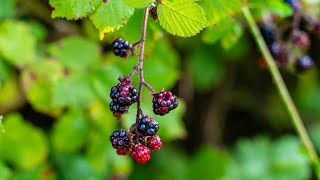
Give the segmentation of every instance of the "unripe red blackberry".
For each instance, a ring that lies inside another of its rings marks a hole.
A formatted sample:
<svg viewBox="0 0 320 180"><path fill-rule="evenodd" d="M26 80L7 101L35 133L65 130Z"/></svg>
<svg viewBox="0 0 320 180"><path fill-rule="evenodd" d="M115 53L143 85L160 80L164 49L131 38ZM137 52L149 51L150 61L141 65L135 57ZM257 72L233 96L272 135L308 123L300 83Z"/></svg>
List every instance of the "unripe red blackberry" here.
<svg viewBox="0 0 320 180"><path fill-rule="evenodd" d="M110 106L110 110L115 114L113 115L122 114L126 112L127 112L129 106L137 101L137 91L133 86L131 82L131 80L126 77L121 76L119 79L120 83L116 86L112 87L111 91L110 96L112 99L112 101L109 106Z"/></svg>
<svg viewBox="0 0 320 180"><path fill-rule="evenodd" d="M296 64L296 72L301 73L306 71L307 70L308 70L314 66L314 62L313 60L310 56L304 55L306 56L303 56L297 59Z"/></svg>
<svg viewBox="0 0 320 180"><path fill-rule="evenodd" d="M151 118L149 117L143 117L138 120L138 124L137 128L138 132L145 136L154 136L159 129L159 127L158 123Z"/></svg>
<svg viewBox="0 0 320 180"><path fill-rule="evenodd" d="M127 57L129 55L131 47L131 44L127 41L122 40L124 39L119 38L115 40L112 45L114 49L113 50L114 54L117 56L123 57Z"/></svg>
<svg viewBox="0 0 320 180"><path fill-rule="evenodd" d="M129 146L125 146L121 148L118 148L116 151L116 153L119 155L127 155L131 153L131 150Z"/></svg>
<svg viewBox="0 0 320 180"><path fill-rule="evenodd" d="M159 136L151 136L147 138L147 145L151 150L155 151L159 150L162 146L162 142Z"/></svg>
<svg viewBox="0 0 320 180"><path fill-rule="evenodd" d="M139 145L134 148L134 149L131 153L131 157L137 161L135 162L141 163L139 164L143 164L150 160L150 155L151 151L150 150L147 146L143 145Z"/></svg>
<svg viewBox="0 0 320 180"><path fill-rule="evenodd" d="M118 131L114 131L112 135L110 137L110 141L113 147L113 148L118 149L120 149L126 146L129 146L130 144L130 139L127 134L125 130L122 129Z"/></svg>
<svg viewBox="0 0 320 180"><path fill-rule="evenodd" d="M172 110L176 108L178 105L178 101L177 103L176 98L170 91L166 92L163 88L160 92L161 93L153 94L153 111L155 114L163 116L164 115L168 113Z"/></svg>

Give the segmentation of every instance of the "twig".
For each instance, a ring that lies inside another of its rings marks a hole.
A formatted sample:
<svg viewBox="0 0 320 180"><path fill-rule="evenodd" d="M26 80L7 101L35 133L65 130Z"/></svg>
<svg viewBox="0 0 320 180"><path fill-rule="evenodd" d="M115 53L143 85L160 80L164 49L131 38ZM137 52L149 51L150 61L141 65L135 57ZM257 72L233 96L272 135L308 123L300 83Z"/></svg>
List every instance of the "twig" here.
<svg viewBox="0 0 320 180"><path fill-rule="evenodd" d="M143 82L143 85L149 89L152 93L153 94L157 93L156 92L151 85L146 82Z"/></svg>
<svg viewBox="0 0 320 180"><path fill-rule="evenodd" d="M137 113L136 122L137 122L141 114L143 117L143 114L141 108L141 100L142 88L145 82L144 80L143 67L143 66L144 48L146 36L147 24L149 7L146 7L144 12L144 16L142 28L142 33L140 43L140 50L139 59L137 67L139 75L139 86L137 100Z"/></svg>
<svg viewBox="0 0 320 180"><path fill-rule="evenodd" d="M291 98L287 88L273 58L270 53L257 26L253 17L248 7L244 6L242 9L243 13L252 33L257 44L268 65L270 73L273 79L282 100L295 127L297 132L301 139L314 166L316 171L319 165L319 159L317 155L316 151L308 134L305 127L292 99ZM319 179L320 179L320 174L316 173Z"/></svg>

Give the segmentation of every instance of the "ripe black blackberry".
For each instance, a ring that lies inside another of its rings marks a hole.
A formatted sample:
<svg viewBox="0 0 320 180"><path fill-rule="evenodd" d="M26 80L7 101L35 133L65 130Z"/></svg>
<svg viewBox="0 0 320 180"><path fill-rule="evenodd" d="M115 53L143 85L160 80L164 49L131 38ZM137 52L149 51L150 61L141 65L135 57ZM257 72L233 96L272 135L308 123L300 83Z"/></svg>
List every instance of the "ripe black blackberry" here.
<svg viewBox="0 0 320 180"><path fill-rule="evenodd" d="M115 40L112 45L114 49L113 50L114 54L117 56L123 57L127 57L129 55L131 47L131 44L127 41L122 40L124 39L119 38Z"/></svg>
<svg viewBox="0 0 320 180"><path fill-rule="evenodd" d="M164 115L168 113L172 110L176 108L178 105L178 101L177 103L176 98L170 91L166 92L163 88L159 93L153 95L153 111L155 114L163 116Z"/></svg>
<svg viewBox="0 0 320 180"><path fill-rule="evenodd" d="M277 39L276 34L276 30L273 26L265 24L262 24L260 27L260 31L265 41L268 46L272 45L276 40Z"/></svg>
<svg viewBox="0 0 320 180"><path fill-rule="evenodd" d="M138 132L145 136L154 136L159 129L159 127L158 123L151 118L149 117L143 117L138 120L138 126L137 128Z"/></svg>
<svg viewBox="0 0 320 180"><path fill-rule="evenodd" d="M121 76L119 79L120 83L116 86L112 87L111 91L110 96L112 99L112 101L109 106L110 106L110 109L114 114L116 117L118 114L122 114L128 111L129 106L137 101L137 91L133 86L131 80L126 77Z"/></svg>
<svg viewBox="0 0 320 180"><path fill-rule="evenodd" d="M118 131L114 131L112 135L111 134L110 139L112 146L116 149L121 149L126 146L129 146L130 144L130 139L125 130L122 129Z"/></svg>
<svg viewBox="0 0 320 180"><path fill-rule="evenodd" d="M306 71L307 70L308 70L314 66L314 62L313 60L310 56L304 55L306 56L303 56L297 59L296 64L296 72L301 73Z"/></svg>

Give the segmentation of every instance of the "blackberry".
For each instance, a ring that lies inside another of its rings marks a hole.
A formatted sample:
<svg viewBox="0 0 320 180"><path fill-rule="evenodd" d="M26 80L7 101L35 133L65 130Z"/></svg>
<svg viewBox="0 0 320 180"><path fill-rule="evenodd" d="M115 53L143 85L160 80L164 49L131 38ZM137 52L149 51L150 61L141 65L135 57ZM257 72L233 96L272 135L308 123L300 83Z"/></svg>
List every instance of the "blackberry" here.
<svg viewBox="0 0 320 180"><path fill-rule="evenodd" d="M176 97L169 91L167 92L162 89L160 92L161 93L153 94L153 111L155 114L163 116L164 115L168 113L172 110L176 108L178 106L178 102L176 101Z"/></svg>
<svg viewBox="0 0 320 180"><path fill-rule="evenodd" d="M284 2L290 6L294 11L298 11L301 7L301 5L299 1L300 0L284 0Z"/></svg>
<svg viewBox="0 0 320 180"><path fill-rule="evenodd" d="M277 42L272 43L269 47L268 45L268 48L271 54L274 58L276 62L279 67L282 66L286 65L288 62L289 58L289 54L287 50L284 46Z"/></svg>
<svg viewBox="0 0 320 180"><path fill-rule="evenodd" d="M313 67L314 63L313 59L309 56L305 55L306 56L303 56L297 59L296 64L296 72L300 73L303 72L304 72L309 69Z"/></svg>
<svg viewBox="0 0 320 180"><path fill-rule="evenodd" d="M150 160L150 155L151 151L150 150L147 146L143 145L139 145L134 148L134 149L131 153L131 157L137 161L135 162L141 163L139 164L143 164Z"/></svg>
<svg viewBox="0 0 320 180"><path fill-rule="evenodd" d="M110 96L112 99L112 101L109 106L110 106L110 110L114 113L114 116L117 116L118 114L122 114L128 111L129 106L137 101L137 91L133 86L131 82L131 80L126 77L121 76L119 79L120 83L116 86L112 87L111 90Z"/></svg>
<svg viewBox="0 0 320 180"><path fill-rule="evenodd" d="M110 136L110 140L113 147L113 148L118 149L124 148L125 146L129 146L130 144L130 139L127 134L125 130L122 129L118 131L114 131L112 135Z"/></svg>
<svg viewBox="0 0 320 180"><path fill-rule="evenodd" d="M152 17L154 22L157 22L158 21L157 8L156 6L152 6L149 11L149 15Z"/></svg>
<svg viewBox="0 0 320 180"><path fill-rule="evenodd" d="M159 136L151 136L147 138L147 145L150 149L155 151L159 150L162 146L162 142Z"/></svg>
<svg viewBox="0 0 320 180"><path fill-rule="evenodd" d="M140 133L145 136L151 136L155 135L158 130L159 130L159 126L158 123L151 118L147 117L143 117L138 120L138 126L137 128L139 133Z"/></svg>
<svg viewBox="0 0 320 180"><path fill-rule="evenodd" d="M113 53L117 56L123 57L127 57L129 54L131 48L131 44L127 41L122 40L124 39L119 38L115 40L112 45L113 47Z"/></svg>
<svg viewBox="0 0 320 180"><path fill-rule="evenodd" d="M119 155L126 155L131 153L130 147L129 146L125 146L121 148L118 148L116 151L116 153Z"/></svg>
<svg viewBox="0 0 320 180"><path fill-rule="evenodd" d="M293 36L293 43L298 47L304 49L309 49L310 45L310 40L309 36L306 32L300 31L294 31Z"/></svg>
<svg viewBox="0 0 320 180"><path fill-rule="evenodd" d="M272 45L276 40L277 39L276 34L276 30L273 26L265 24L262 24L260 27L260 31L265 41L268 46Z"/></svg>

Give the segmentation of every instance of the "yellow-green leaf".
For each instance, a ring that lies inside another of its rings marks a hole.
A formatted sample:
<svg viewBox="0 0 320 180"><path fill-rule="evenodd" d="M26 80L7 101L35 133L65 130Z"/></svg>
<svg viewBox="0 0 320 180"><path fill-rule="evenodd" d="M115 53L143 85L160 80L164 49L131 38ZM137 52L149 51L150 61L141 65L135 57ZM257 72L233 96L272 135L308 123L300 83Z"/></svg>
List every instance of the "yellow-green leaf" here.
<svg viewBox="0 0 320 180"><path fill-rule="evenodd" d="M69 20L77 20L77 19L85 17L96 10L96 9L99 5L101 1L102 0L50 0L49 2L52 7L53 11L52 12L52 16L53 18L60 17L65 18Z"/></svg>
<svg viewBox="0 0 320 180"><path fill-rule="evenodd" d="M127 21L134 11L134 8L130 7L124 3L120 0L109 0L106 2L101 4L95 13L91 14L90 18L97 29L99 30L100 34L100 39L103 39L106 33L112 32L122 27Z"/></svg>
<svg viewBox="0 0 320 180"><path fill-rule="evenodd" d="M207 27L211 24L207 20L204 12L202 8L198 4L193 1L189 0L178 0L174 1L162 0L158 6L158 15L160 24L165 30L174 35L185 37L189 37L195 35L200 32L203 28Z"/></svg>
<svg viewBox="0 0 320 180"><path fill-rule="evenodd" d="M144 8L148 6L153 2L155 1L153 0L122 0L123 2L132 7L137 8Z"/></svg>

